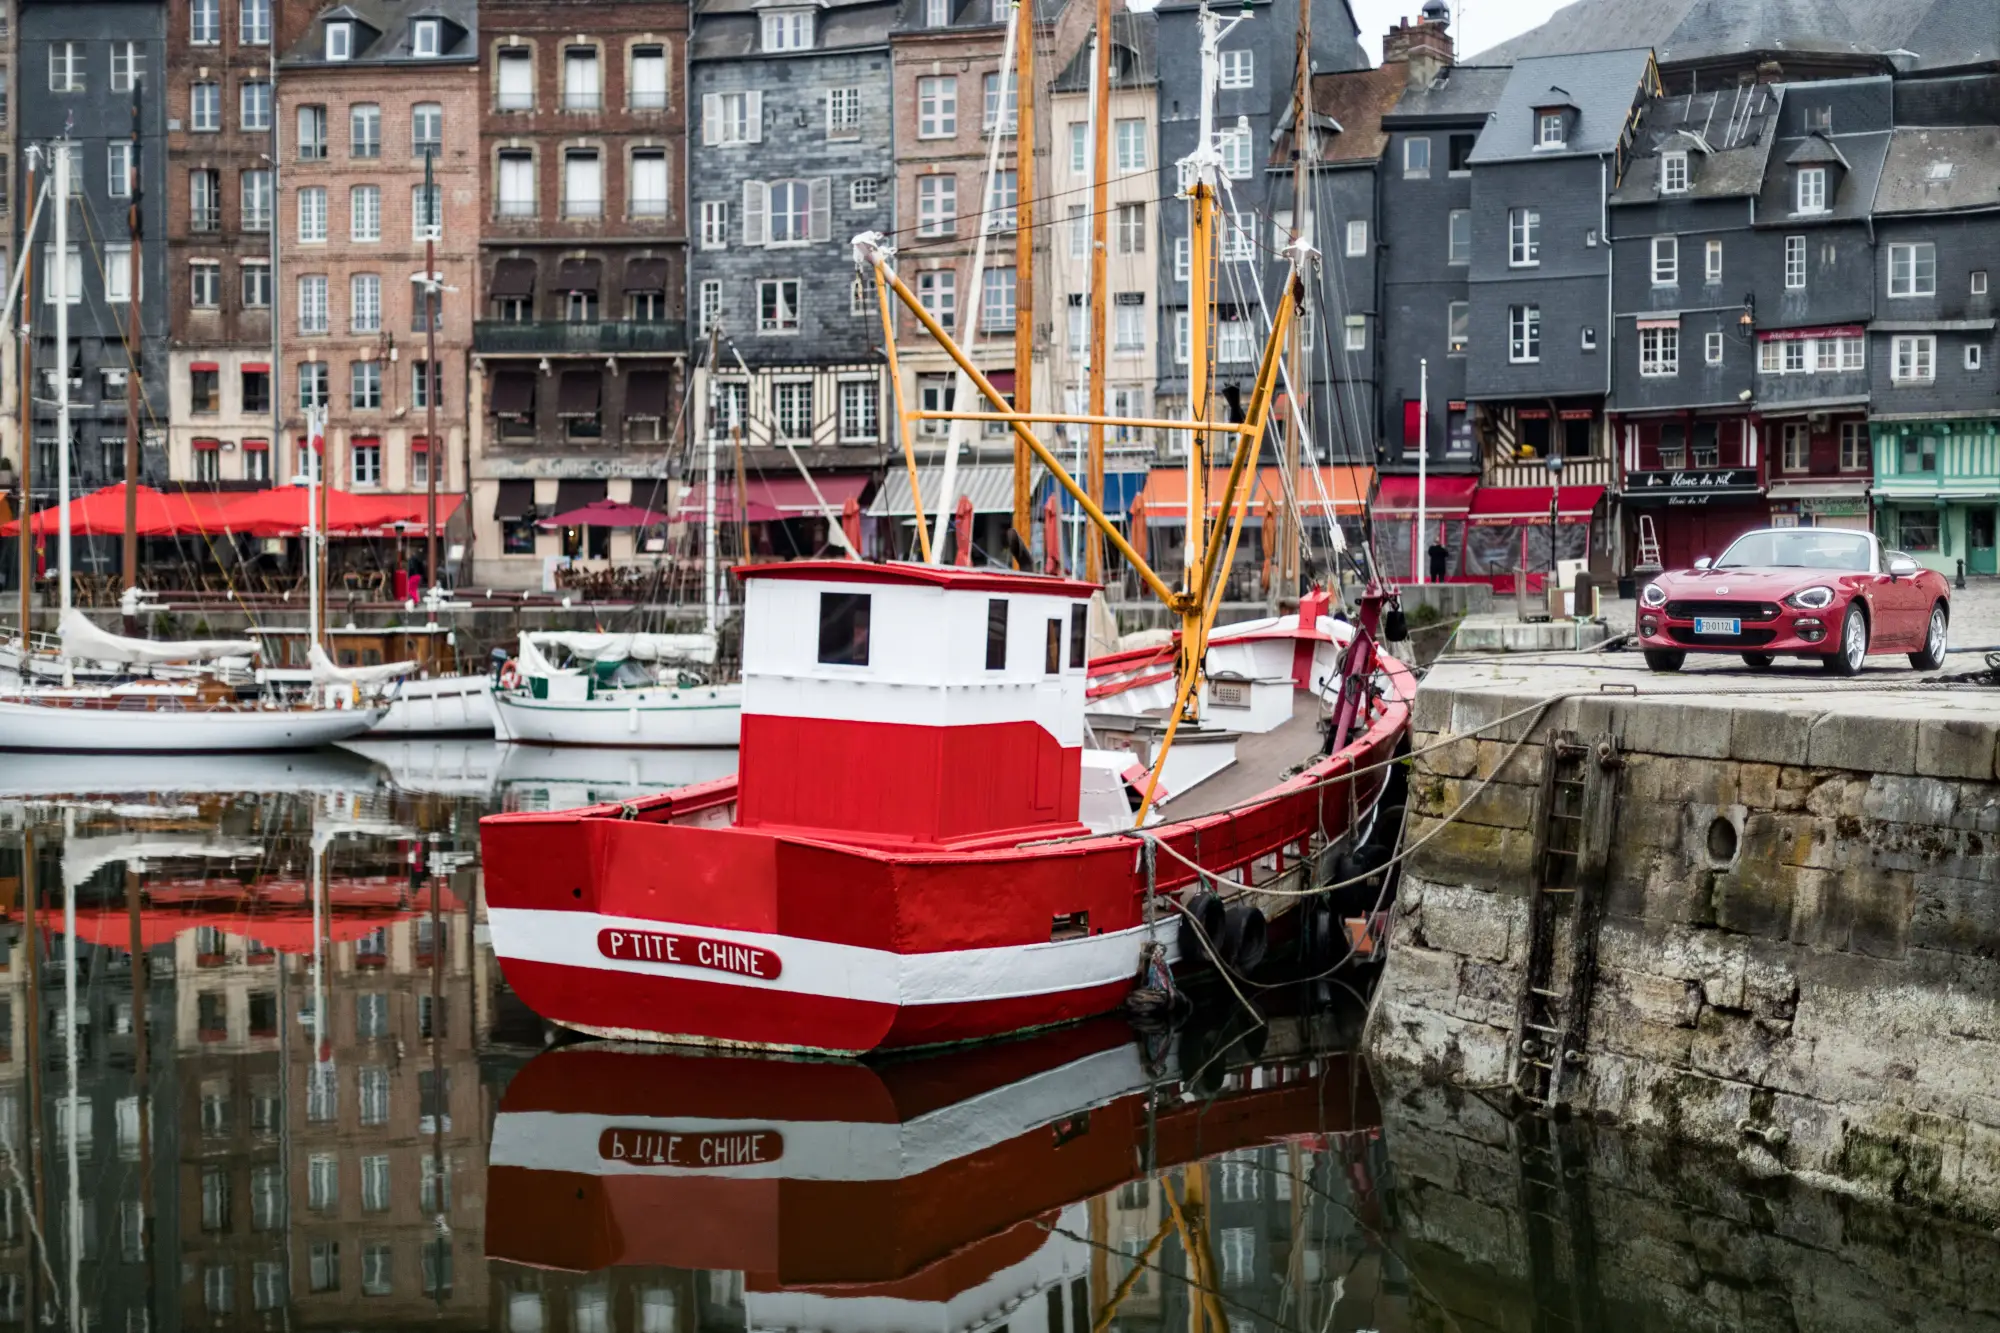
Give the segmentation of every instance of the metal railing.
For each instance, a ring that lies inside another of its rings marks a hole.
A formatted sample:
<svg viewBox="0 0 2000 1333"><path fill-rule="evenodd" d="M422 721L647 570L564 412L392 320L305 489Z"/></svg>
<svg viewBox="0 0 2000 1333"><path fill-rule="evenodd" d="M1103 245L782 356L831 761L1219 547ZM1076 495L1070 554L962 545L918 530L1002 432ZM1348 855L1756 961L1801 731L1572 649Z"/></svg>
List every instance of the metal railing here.
<svg viewBox="0 0 2000 1333"><path fill-rule="evenodd" d="M482 320L474 323L474 348L479 355L530 355L553 354L595 355L680 353L686 350L685 325L675 322L606 321L600 322L535 321L521 322Z"/></svg>

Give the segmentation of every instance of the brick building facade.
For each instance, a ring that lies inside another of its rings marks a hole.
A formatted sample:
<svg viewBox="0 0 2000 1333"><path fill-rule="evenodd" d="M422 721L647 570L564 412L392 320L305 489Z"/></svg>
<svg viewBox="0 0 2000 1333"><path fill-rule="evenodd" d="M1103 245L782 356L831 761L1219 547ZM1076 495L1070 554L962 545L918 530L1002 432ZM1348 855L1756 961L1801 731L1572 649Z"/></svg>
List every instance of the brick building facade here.
<svg viewBox="0 0 2000 1333"><path fill-rule="evenodd" d="M279 116L287 131L278 196L278 310L289 386L284 405L287 468L302 467L300 436L309 404L328 406L328 476L344 489L421 493L433 458L439 458L439 494L462 493L466 488L467 392L479 276L476 261L480 214L479 80L477 8L468 0L412 11L383 0L320 10L280 60ZM425 376L425 227L436 222L437 367ZM438 442L427 438L427 391L436 394ZM424 203L426 156L433 171L431 203Z"/></svg>
<svg viewBox="0 0 2000 1333"><path fill-rule="evenodd" d="M480 105L482 305L475 320L474 522L484 579L510 584L538 581L542 559L556 554L631 557L635 534L607 529L538 530L534 518L608 496L660 509L671 499L668 446L675 438L686 387L686 3L487 0Z"/></svg>

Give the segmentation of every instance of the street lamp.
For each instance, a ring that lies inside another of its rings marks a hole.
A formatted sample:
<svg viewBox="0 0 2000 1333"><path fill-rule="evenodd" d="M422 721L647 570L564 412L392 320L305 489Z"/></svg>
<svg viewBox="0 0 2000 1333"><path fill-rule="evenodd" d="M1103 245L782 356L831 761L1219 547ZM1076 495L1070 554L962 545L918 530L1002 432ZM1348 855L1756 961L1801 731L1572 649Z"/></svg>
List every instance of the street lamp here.
<svg viewBox="0 0 2000 1333"><path fill-rule="evenodd" d="M1560 486L1564 460L1560 454L1552 452L1545 462L1550 476L1550 486L1551 496L1549 516L1550 534L1550 572L1552 584L1557 580L1557 535Z"/></svg>

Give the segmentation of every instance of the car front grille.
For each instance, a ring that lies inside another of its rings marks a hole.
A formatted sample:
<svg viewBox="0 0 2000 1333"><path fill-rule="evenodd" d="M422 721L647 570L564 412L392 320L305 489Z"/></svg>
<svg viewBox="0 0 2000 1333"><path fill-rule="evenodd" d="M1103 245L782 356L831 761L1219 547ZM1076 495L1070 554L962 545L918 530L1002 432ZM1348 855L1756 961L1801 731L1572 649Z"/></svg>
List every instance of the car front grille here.
<svg viewBox="0 0 2000 1333"><path fill-rule="evenodd" d="M1686 620L1698 617L1740 619L1746 622L1770 621L1777 619L1781 610L1777 604L1766 602L1685 599L1668 601L1664 609L1669 619Z"/></svg>

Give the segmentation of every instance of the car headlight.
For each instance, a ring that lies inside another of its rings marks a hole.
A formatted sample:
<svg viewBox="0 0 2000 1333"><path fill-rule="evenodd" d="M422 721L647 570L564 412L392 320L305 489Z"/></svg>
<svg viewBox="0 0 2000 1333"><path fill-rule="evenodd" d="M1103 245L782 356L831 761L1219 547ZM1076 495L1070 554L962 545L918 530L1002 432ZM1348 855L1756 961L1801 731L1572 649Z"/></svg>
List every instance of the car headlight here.
<svg viewBox="0 0 2000 1333"><path fill-rule="evenodd" d="M1647 584L1640 595L1640 603L1647 607L1657 608L1664 605L1667 600L1667 595L1664 589L1657 583Z"/></svg>
<svg viewBox="0 0 2000 1333"><path fill-rule="evenodd" d="M1829 606L1834 598L1834 590L1822 584L1796 591L1785 599L1787 604L1796 608L1810 610L1821 610Z"/></svg>

